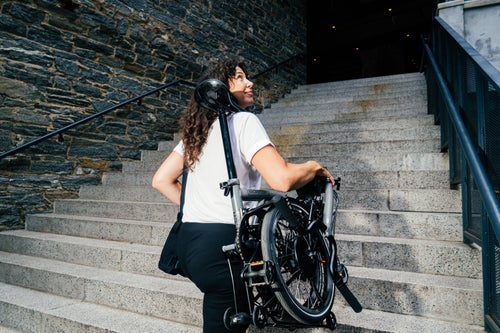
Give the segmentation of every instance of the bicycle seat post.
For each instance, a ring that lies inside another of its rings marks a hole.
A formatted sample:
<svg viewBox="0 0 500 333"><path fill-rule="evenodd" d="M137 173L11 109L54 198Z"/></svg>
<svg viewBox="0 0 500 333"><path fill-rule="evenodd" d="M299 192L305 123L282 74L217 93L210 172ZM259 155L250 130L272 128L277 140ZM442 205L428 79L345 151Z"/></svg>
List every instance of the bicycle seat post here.
<svg viewBox="0 0 500 333"><path fill-rule="evenodd" d="M234 221L238 228L243 215L243 209L239 179L237 177L233 158L226 111L224 107L220 107L218 112L221 132L227 168L229 179L228 181L221 184L221 189L224 189L226 194L230 194L232 203Z"/></svg>
<svg viewBox="0 0 500 333"><path fill-rule="evenodd" d="M234 220L238 230L243 216L243 211L242 198L239 180L238 179L232 153L230 136L227 118L228 114L236 112L245 111L234 100L226 85L219 80L213 78L205 80L198 84L195 90L195 100L202 106L217 113L219 121L229 181L221 183L221 188L225 191L225 195L230 195L232 204Z"/></svg>

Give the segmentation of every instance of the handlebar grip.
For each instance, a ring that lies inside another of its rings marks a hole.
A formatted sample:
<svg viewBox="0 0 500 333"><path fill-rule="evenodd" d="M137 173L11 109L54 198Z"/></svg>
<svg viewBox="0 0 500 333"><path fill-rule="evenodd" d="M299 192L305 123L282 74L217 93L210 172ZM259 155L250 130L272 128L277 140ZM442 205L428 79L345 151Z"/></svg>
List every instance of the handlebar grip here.
<svg viewBox="0 0 500 333"><path fill-rule="evenodd" d="M336 284L337 288L355 312L358 313L362 311L362 306L354 295L349 289L346 284L342 283Z"/></svg>
<svg viewBox="0 0 500 333"><path fill-rule="evenodd" d="M337 177L335 180L335 184L337 192L339 190L340 190L341 181L341 177Z"/></svg>

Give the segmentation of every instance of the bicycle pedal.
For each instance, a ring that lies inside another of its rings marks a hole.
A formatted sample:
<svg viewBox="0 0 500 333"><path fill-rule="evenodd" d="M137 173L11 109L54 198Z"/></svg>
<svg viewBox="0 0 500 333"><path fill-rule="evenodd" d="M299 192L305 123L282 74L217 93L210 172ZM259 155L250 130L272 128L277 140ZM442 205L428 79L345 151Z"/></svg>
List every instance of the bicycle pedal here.
<svg viewBox="0 0 500 333"><path fill-rule="evenodd" d="M272 265L267 261L258 261L254 262L250 262L246 267L242 274L242 277L248 280L248 285L252 287L260 286L265 285L269 285L272 280L272 269L271 271Z"/></svg>
<svg viewBox="0 0 500 333"><path fill-rule="evenodd" d="M260 266L264 266L265 262L263 261L259 261L255 262L251 262L249 265L252 267Z"/></svg>

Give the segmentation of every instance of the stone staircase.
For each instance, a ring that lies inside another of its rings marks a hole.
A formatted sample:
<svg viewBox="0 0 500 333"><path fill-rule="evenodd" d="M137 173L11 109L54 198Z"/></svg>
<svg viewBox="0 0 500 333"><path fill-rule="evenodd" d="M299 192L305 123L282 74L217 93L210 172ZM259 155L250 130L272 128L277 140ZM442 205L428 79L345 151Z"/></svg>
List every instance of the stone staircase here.
<svg viewBox="0 0 500 333"><path fill-rule="evenodd" d="M483 332L481 262L480 251L461 243L461 191L449 190L447 155L439 152L439 127L433 125L433 117L426 114L426 91L424 77L419 73L312 85L300 87L280 102L265 110L261 118L279 150L289 161L320 160L337 176L342 176L341 205L337 225L339 252L350 273L350 286L364 307L363 313L355 314L338 293L334 308L339 323L338 332L441 332ZM53 213L27 216L26 230L0 232L0 332L200 332L202 296L189 281L161 273L156 267L161 247L178 210L150 187L151 175L172 147L172 143L161 143L159 151L144 151L140 162L123 163L123 172L105 173L102 186L82 187L79 199L56 201ZM295 330L295 332L327 332L323 329ZM269 328L261 332L289 332ZM250 332L260 331L251 327Z"/></svg>

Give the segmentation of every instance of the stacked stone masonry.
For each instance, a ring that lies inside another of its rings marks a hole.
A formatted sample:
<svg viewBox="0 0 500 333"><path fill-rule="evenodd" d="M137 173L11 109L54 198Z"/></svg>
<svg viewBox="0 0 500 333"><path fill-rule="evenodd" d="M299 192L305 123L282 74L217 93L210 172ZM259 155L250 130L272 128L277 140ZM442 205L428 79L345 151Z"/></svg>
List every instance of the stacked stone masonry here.
<svg viewBox="0 0 500 333"><path fill-rule="evenodd" d="M0 152L4 152L90 115L176 79L195 81L213 59L233 54L246 59L251 73L257 73L305 51L306 41L305 0L293 0L237 2L232 1L84 0L63 1L51 0L0 1ZM191 87L178 85L146 98L141 104L134 103L71 130L60 137L56 137L0 160L0 229L23 226L25 215L51 210L54 199L76 197L81 184L99 184L101 172L121 169L121 161L140 159L140 149L155 149L159 141L172 138L177 129L177 120L190 95ZM258 97L261 107L305 81L305 64L296 62L286 68L270 72L259 78L257 84L264 88Z"/></svg>

